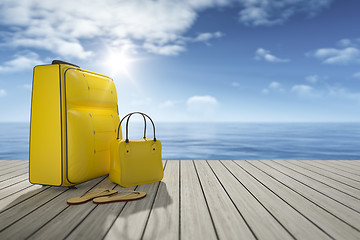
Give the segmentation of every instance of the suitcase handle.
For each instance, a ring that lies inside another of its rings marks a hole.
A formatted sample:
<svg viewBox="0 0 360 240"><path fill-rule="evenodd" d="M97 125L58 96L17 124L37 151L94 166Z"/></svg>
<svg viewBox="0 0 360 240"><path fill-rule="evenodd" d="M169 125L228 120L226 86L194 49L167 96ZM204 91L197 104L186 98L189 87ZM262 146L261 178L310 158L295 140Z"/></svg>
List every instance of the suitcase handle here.
<svg viewBox="0 0 360 240"><path fill-rule="evenodd" d="M147 114L140 112L133 112L128 114L120 121L118 129L118 131L117 139L119 139L119 135L120 127L122 123L123 119L124 121L126 117L127 118L126 127L126 140L127 144L129 142L128 133L128 125L130 117L134 114L141 114L143 116L145 125L144 132L144 138L146 138L146 120L145 115L151 122L153 127L154 139L152 140L156 141L155 130L155 126L153 121Z"/></svg>
<svg viewBox="0 0 360 240"><path fill-rule="evenodd" d="M65 64L80 68L80 67L74 64L59 60L54 60L53 59L52 64Z"/></svg>

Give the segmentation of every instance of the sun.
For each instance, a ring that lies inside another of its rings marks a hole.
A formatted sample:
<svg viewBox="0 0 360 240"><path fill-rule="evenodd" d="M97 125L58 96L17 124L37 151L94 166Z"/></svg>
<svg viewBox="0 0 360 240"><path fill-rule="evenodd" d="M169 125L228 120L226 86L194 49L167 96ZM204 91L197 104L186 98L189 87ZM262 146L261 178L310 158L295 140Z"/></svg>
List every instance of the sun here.
<svg viewBox="0 0 360 240"><path fill-rule="evenodd" d="M131 68L136 60L137 59L134 59L128 54L126 50L123 50L119 51L109 51L108 55L103 63L108 70L110 71L111 75L124 75L130 78L131 78Z"/></svg>

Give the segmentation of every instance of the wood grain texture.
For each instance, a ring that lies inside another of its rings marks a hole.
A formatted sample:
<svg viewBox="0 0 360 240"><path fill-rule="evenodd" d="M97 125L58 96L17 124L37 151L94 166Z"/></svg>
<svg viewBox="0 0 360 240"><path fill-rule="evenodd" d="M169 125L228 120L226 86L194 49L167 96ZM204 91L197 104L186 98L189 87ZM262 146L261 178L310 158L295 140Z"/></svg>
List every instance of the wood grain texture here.
<svg viewBox="0 0 360 240"><path fill-rule="evenodd" d="M193 162L190 160L181 161L181 182L180 180L181 188L180 186L181 198L180 210L181 218L180 226L181 232L181 239L216 239L217 237L215 230L207 204L205 197L198 178L196 172Z"/></svg>
<svg viewBox="0 0 360 240"><path fill-rule="evenodd" d="M266 185L258 179L247 170L241 166L244 161L227 161L225 159L222 163L227 169L230 172L236 177L238 181L242 183L258 200L291 234L293 236L297 239L332 239L315 225L299 211L282 198L282 194L279 194L273 191Z"/></svg>
<svg viewBox="0 0 360 240"><path fill-rule="evenodd" d="M264 206L258 200L247 188L243 185L218 161L208 160L208 162L214 172L233 202L236 206L237 210L241 213L243 217L258 239L289 239L293 238L290 234ZM237 218L241 218L238 215Z"/></svg>
<svg viewBox="0 0 360 240"><path fill-rule="evenodd" d="M317 173L309 170L300 166L292 161L280 160L282 161L274 161L274 162L279 164L280 165L288 168L296 172L312 179L320 182L343 193L348 195L359 200L360 200L360 190L356 189L345 184Z"/></svg>
<svg viewBox="0 0 360 240"><path fill-rule="evenodd" d="M293 163L304 168L313 172L321 175L326 177L344 184L352 188L354 188L358 190L360 190L360 186L359 186L358 182L355 181L346 177L336 174L334 174L322 168L319 168L315 166L308 164L309 161L307 160L305 161L291 161L291 163Z"/></svg>
<svg viewBox="0 0 360 240"><path fill-rule="evenodd" d="M0 232L0 239L24 239L30 236L34 233L49 221L55 217L64 210L68 206L66 202L67 199L82 195L104 179L104 176L78 185L76 189L72 189L51 187L47 191L41 192L48 194L48 198L45 200L41 197L41 193L23 203L28 205L28 207L17 207L1 213L0 218L3 219L3 214L6 215L7 222L6 226L2 225ZM42 205L38 203L42 201ZM33 206L37 204L37 208ZM59 229L60 233L63 229ZM18 205L23 205L22 203Z"/></svg>
<svg viewBox="0 0 360 240"><path fill-rule="evenodd" d="M0 239L180 239L352 239L360 239L360 171L360 161L279 161L264 161L194 160L164 160L165 168L163 181L129 188L124 188L110 182L106 176L80 184L74 189L29 184L28 177L28 161L0 161ZM67 205L65 200L82 194L94 188L106 188L120 191L131 189L148 192L146 198L135 201L97 205L90 202L80 205Z"/></svg>
<svg viewBox="0 0 360 240"><path fill-rule="evenodd" d="M285 201L300 212L305 216L317 226L330 236L341 239L345 238L348 239L357 239L360 233L352 227L340 220L335 216L331 214L305 198L298 193L293 190L282 183L271 177L253 165L254 164L246 161L237 161L237 164L241 166L249 172L260 181L264 183L270 189L274 192L281 196Z"/></svg>
<svg viewBox="0 0 360 240"><path fill-rule="evenodd" d="M179 182L180 178L179 171L179 160L173 160L167 162L163 181L161 182L147 224L143 234L143 239L177 239L179 236L179 194Z"/></svg>

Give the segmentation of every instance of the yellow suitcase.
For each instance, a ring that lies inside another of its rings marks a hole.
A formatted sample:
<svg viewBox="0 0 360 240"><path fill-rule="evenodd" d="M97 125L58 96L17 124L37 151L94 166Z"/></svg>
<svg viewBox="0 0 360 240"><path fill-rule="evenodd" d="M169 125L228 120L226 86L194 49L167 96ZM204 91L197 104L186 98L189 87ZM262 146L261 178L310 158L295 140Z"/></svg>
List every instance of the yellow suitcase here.
<svg viewBox="0 0 360 240"><path fill-rule="evenodd" d="M116 139L117 133L117 127L120 121L118 116L117 95L113 80L107 76L97 73L82 69L75 65L55 60L49 65L42 65L34 67L31 112L30 135L30 151L29 158L30 162L29 179L31 183L36 184L59 186L71 186L109 173L110 155L110 142Z"/></svg>

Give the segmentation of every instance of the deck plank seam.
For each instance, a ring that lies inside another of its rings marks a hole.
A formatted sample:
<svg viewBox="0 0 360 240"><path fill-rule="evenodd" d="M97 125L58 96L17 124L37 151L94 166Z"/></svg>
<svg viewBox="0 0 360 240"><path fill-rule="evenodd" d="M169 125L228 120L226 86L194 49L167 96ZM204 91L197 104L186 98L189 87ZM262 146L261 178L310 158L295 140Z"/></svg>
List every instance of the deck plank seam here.
<svg viewBox="0 0 360 240"><path fill-rule="evenodd" d="M358 177L360 176L360 174L355 173L348 171L348 167L347 166L343 166L339 164L328 161L327 160L326 164L331 167L338 170L349 174L354 175ZM345 169L347 170L343 169L343 168L347 168ZM342 168L340 167L344 167Z"/></svg>
<svg viewBox="0 0 360 240"><path fill-rule="evenodd" d="M248 223L245 218L232 199L230 195L227 191L222 183L210 165L206 159L206 162L208 166L209 166L215 177L219 183L222 187L225 192L232 203L233 205L236 209L241 217L244 221L246 225L249 229L253 235L256 240L258 240L259 239L251 227ZM220 160L216 160L219 161L220 163Z"/></svg>
<svg viewBox="0 0 360 240"><path fill-rule="evenodd" d="M340 192L354 198L358 200L360 200L360 198L359 198L348 193L343 191L342 190L332 186L324 182L317 179L315 179L312 177L308 175L296 170L292 168L282 164L278 162L275 162L275 163L280 165L291 170L296 172L313 180L314 181L316 181L323 184Z"/></svg>
<svg viewBox="0 0 360 240"><path fill-rule="evenodd" d="M252 164L250 165L252 165L267 175L283 185L301 196L305 199L307 200L318 207L322 209L339 220L346 224L357 231L360 232L360 230L346 221L336 215L325 208L316 203L307 197L300 193L296 190L282 182L278 180L274 177L262 170Z"/></svg>
<svg viewBox="0 0 360 240"><path fill-rule="evenodd" d="M9 166L7 165L1 168L1 170L6 170L11 168L18 167L22 165L27 165L26 162L25 161L23 162L16 163L12 164L9 164ZM29 166L25 166L27 167Z"/></svg>
<svg viewBox="0 0 360 240"><path fill-rule="evenodd" d="M23 167L25 168L22 168L18 169L20 168L15 168L15 170L9 172L1 173L0 172L0 177L6 175L10 173L12 173L19 170L24 170L28 168L29 167Z"/></svg>
<svg viewBox="0 0 360 240"><path fill-rule="evenodd" d="M45 205L57 197L61 195L70 189L63 189L65 190L61 192L55 196L44 203L33 209L29 212L19 218L11 223L11 224L8 225L2 229L0 231L1 232L5 230L13 225L17 222L24 218L25 217L29 215L41 207Z"/></svg>
<svg viewBox="0 0 360 240"><path fill-rule="evenodd" d="M6 211L7 211L12 208L25 201L37 195L50 188L49 186L45 186L47 187L38 192L28 197L13 205L7 208L1 210L0 213L1 214ZM27 187L16 192L15 192L12 194L2 199L5 199L10 196L16 193L24 190L33 186L34 185L31 185ZM1 198L0 200L2 200Z"/></svg>
<svg viewBox="0 0 360 240"><path fill-rule="evenodd" d="M18 184L23 182L28 181L28 179L24 179L22 180L21 180L17 182L10 184L4 187L0 188L0 190L6 189L7 188Z"/></svg>
<svg viewBox="0 0 360 240"><path fill-rule="evenodd" d="M0 198L0 200L6 199L6 198L11 196L15 194L28 188L32 186L33 185L29 185L29 186L19 189L19 190L12 193L2 198Z"/></svg>
<svg viewBox="0 0 360 240"><path fill-rule="evenodd" d="M41 226L37 229L32 232L31 234L26 237L26 239L29 239L30 238L44 227L58 216L63 212L71 206L69 205L68 205L64 208L54 216L51 218ZM92 190L93 189L99 184L107 178L107 176L105 177L92 186L87 192L86 190L86 193Z"/></svg>
<svg viewBox="0 0 360 240"><path fill-rule="evenodd" d="M352 162L343 161L343 163L349 165L349 167L357 167L358 169L359 165L351 163ZM352 161L352 160L351 159L351 161Z"/></svg>
<svg viewBox="0 0 360 240"><path fill-rule="evenodd" d="M280 222L281 221L277 219L263 204L246 186L227 168L221 160L220 162L234 178L243 186L246 190L267 212L278 222L280 226L282 226L285 231L294 239L296 239L296 237Z"/></svg>
<svg viewBox="0 0 360 240"><path fill-rule="evenodd" d="M130 201L126 201L122 208L117 215L116 218L114 218L113 222L112 222L102 238L100 239L104 240L111 229L115 223L116 221L119 217L129 202ZM165 168L168 160L166 160L165 164L163 169L164 169L165 172ZM135 192L136 190L139 186L138 184L134 189Z"/></svg>
<svg viewBox="0 0 360 240"><path fill-rule="evenodd" d="M81 225L90 214L100 205L96 204L93 204L96 206L92 206L94 207L89 211L89 213L85 215L83 219L79 221L79 223L74 226L72 230L63 238L66 239L74 232L77 227ZM117 187L116 183L112 189L113 190Z"/></svg>
<svg viewBox="0 0 360 240"><path fill-rule="evenodd" d="M320 167L315 165L310 164L307 162L302 162L313 167L315 167L323 170L333 174L338 175L351 180L355 181L360 183L360 180L357 180L347 176L331 171Z"/></svg>
<svg viewBox="0 0 360 240"><path fill-rule="evenodd" d="M3 180L0 180L0 183L6 181L7 181L13 178L18 177L22 175L28 175L28 172L24 172L26 173L17 174L19 175L12 176Z"/></svg>
<svg viewBox="0 0 360 240"><path fill-rule="evenodd" d="M260 161L261 163L266 165L273 169L290 178L298 182L311 189L312 189L320 194L329 198L350 209L360 214L360 212L358 210L354 209L353 208L330 196L310 186L291 176L283 172L282 171L275 168L261 161Z"/></svg>
<svg viewBox="0 0 360 240"><path fill-rule="evenodd" d="M310 171L314 173L322 176L333 180L345 185L347 185L347 186L355 189L360 190L360 188L358 188L349 184L344 182L332 177L323 174L318 172L311 169L309 169L303 166L293 163L293 159L292 161L289 161L289 163L302 168Z"/></svg>
<svg viewBox="0 0 360 240"><path fill-rule="evenodd" d="M206 205L207 208L210 216L211 222L212 222L216 237L218 240L220 239L214 222L212 214L209 207L208 201L207 201L205 193L199 176L194 160L191 160L195 169L196 174L199 182L200 188L201 186L202 194L203 194Z"/></svg>
<svg viewBox="0 0 360 240"><path fill-rule="evenodd" d="M296 208L292 205L289 203L279 195L272 190L272 189L267 186L262 182L250 173L249 172L234 161L237 166L247 173L253 178L266 188L275 195L292 208L302 216L310 222L320 230L332 239L336 240L335 239L335 238L328 233L317 224L306 216Z"/></svg>
<svg viewBox="0 0 360 240"><path fill-rule="evenodd" d="M143 231L141 235L140 239L143 239L146 229L149 219L151 215L152 211L156 198L157 198L160 185L160 181L159 183L158 181L157 186L154 198L152 201L150 209L145 223ZM165 171L166 167L168 161L167 159L164 165L164 169Z"/></svg>

